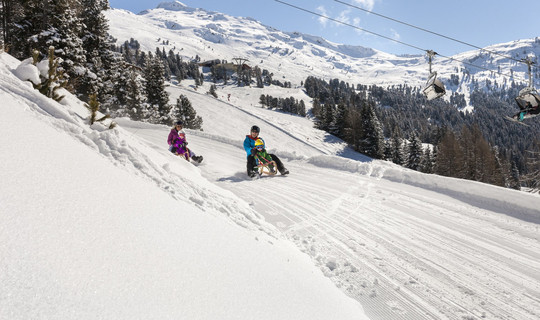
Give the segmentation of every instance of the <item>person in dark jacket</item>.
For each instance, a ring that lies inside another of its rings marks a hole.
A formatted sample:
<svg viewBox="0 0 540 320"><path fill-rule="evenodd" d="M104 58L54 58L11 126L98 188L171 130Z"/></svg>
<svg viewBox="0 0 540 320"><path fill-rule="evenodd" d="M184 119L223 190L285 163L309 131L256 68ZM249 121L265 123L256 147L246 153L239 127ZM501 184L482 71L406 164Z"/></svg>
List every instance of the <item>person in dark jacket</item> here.
<svg viewBox="0 0 540 320"><path fill-rule="evenodd" d="M245 150L247 154L247 174L251 177L255 177L258 173L256 167L256 163L254 155L258 152L255 144L257 140L261 140L263 144L263 148L265 148L264 141L263 139L259 137L260 129L258 126L255 125L251 127L250 135L246 135L243 145ZM274 154L269 154L273 161L275 161L278 171L283 175L289 174L289 172L284 166L281 160Z"/></svg>
<svg viewBox="0 0 540 320"><path fill-rule="evenodd" d="M188 143L186 139L185 133L183 130L183 121L177 121L174 126L171 130L168 136L167 141L169 145L169 151L177 155L182 156L187 160L190 161L190 159L198 163L202 162L203 158L202 156L198 156L187 147Z"/></svg>

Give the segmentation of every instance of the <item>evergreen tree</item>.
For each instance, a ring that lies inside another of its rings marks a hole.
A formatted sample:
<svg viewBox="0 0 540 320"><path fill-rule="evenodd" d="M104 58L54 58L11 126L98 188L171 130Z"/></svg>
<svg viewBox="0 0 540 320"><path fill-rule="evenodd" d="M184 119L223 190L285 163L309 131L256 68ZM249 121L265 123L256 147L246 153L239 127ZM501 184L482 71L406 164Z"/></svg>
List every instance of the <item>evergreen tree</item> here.
<svg viewBox="0 0 540 320"><path fill-rule="evenodd" d="M16 24L16 22L20 22L24 14L24 10L22 5L22 1L18 0L0 0L0 27L1 31L0 45L0 49L7 51L15 55L12 49L14 40L13 38L16 32L16 29L21 26Z"/></svg>
<svg viewBox="0 0 540 320"><path fill-rule="evenodd" d="M268 102L267 101L267 95L261 94L260 98L259 99L259 103L263 106L267 106Z"/></svg>
<svg viewBox="0 0 540 320"><path fill-rule="evenodd" d="M366 103L362 109L361 114L362 122L362 129L360 139L360 147L358 151L365 154L370 157L377 159L382 159L384 152L384 141L383 130L381 125L375 112L373 107L370 103Z"/></svg>
<svg viewBox="0 0 540 320"><path fill-rule="evenodd" d="M180 120L184 122L184 127L190 129L194 129L201 130L203 121L201 117L197 115L197 114L191 103L187 97L183 95L180 95L175 106L173 107L172 114L175 119Z"/></svg>
<svg viewBox="0 0 540 320"><path fill-rule="evenodd" d="M12 21L6 22L10 26L5 31L7 32L12 31L11 36L7 35L12 41L6 45L10 46L9 53L18 59L22 60L30 56L33 51L37 49L37 36L44 31L48 29L50 17L52 14L50 7L50 0L24 0L16 1L14 5L20 4L18 13L12 17ZM40 50L41 58L49 54ZM46 49L49 46L41 46Z"/></svg>
<svg viewBox="0 0 540 320"><path fill-rule="evenodd" d="M45 0L46 6L50 13L45 29L42 30L37 34L33 36L36 41L35 48L41 52L42 56L46 56L46 49L52 45L55 49L55 55L61 59L60 67L64 69L64 74L68 79L70 88L74 89L79 78L85 73L85 65L86 59L79 34L83 27L83 25L77 14L76 8L80 5L78 0L57 0L53 1Z"/></svg>
<svg viewBox="0 0 540 320"><path fill-rule="evenodd" d="M452 131L447 130L442 139L437 146L437 155L434 169L434 173L445 176L454 177L463 177L464 175L463 171L464 155L457 139Z"/></svg>
<svg viewBox="0 0 540 320"><path fill-rule="evenodd" d="M58 90L66 87L67 81L65 80L63 71L59 66L59 59L55 55L55 49L51 46L49 49L48 58L41 61L39 64L47 64L47 77L40 76L41 82L40 84L34 85L35 88L48 97L53 99L56 101L61 101L64 97L59 94ZM40 55L38 51L36 50L33 55L34 64L38 64L38 60Z"/></svg>
<svg viewBox="0 0 540 320"><path fill-rule="evenodd" d="M510 179L509 180L508 187L512 189L519 190L521 189L520 176L519 170L516 163L514 162L512 162L511 167Z"/></svg>
<svg viewBox="0 0 540 320"><path fill-rule="evenodd" d="M341 104L338 104L335 112L335 116L330 126L330 133L338 137L343 138L345 134L345 127L346 123L345 120L347 116L347 111L345 106L343 103L339 103Z"/></svg>
<svg viewBox="0 0 540 320"><path fill-rule="evenodd" d="M17 17L18 21L13 22L15 27L13 34L11 46L13 55L18 58L23 59L30 56L30 53L37 49L40 53L40 58L44 58L48 56L48 48L52 46L55 48L55 55L61 59L60 66L63 69L65 77L69 79L70 85L72 88L84 71L85 58L79 33L83 26L78 16L77 11L80 5L79 0L23 0Z"/></svg>
<svg viewBox="0 0 540 320"><path fill-rule="evenodd" d="M102 122L111 116L108 115L108 114L98 119L97 114L99 110L100 104L97 99L97 95L93 93L90 97L89 103L85 105L86 107L90 112L89 124L91 125L95 123L96 122Z"/></svg>
<svg viewBox="0 0 540 320"><path fill-rule="evenodd" d="M322 107L318 98L314 98L312 104L312 113L314 117L318 118L322 112Z"/></svg>
<svg viewBox="0 0 540 320"><path fill-rule="evenodd" d="M423 155L423 150L422 143L419 138L415 131L408 145L408 151L407 168L414 170L419 171Z"/></svg>
<svg viewBox="0 0 540 320"><path fill-rule="evenodd" d="M527 159L526 163L528 171L526 175L522 176L522 182L526 187L530 188L531 192L536 192L540 191L540 140L536 139L535 143L531 149L527 151Z"/></svg>
<svg viewBox="0 0 540 320"><path fill-rule="evenodd" d="M403 147L403 141L399 127L395 127L393 132L392 135L390 144L392 149L391 158L390 160L394 163L399 165L403 165L406 163L405 160L405 155Z"/></svg>
<svg viewBox="0 0 540 320"><path fill-rule="evenodd" d="M215 85L211 85L210 87L209 94L211 94L213 97L218 98L218 95L216 91L217 89Z"/></svg>
<svg viewBox="0 0 540 320"><path fill-rule="evenodd" d="M305 104L303 100L300 100L298 108L298 114L303 117L307 116L306 115L306 108Z"/></svg>
<svg viewBox="0 0 540 320"><path fill-rule="evenodd" d="M384 141L384 160L391 161L392 157L392 149L391 140L389 139Z"/></svg>
<svg viewBox="0 0 540 320"><path fill-rule="evenodd" d="M363 120L362 122L361 114L357 107L348 107L346 114L344 130L344 140L348 143L352 145L355 150L359 150L361 141L360 138L362 134L362 126Z"/></svg>
<svg viewBox="0 0 540 320"><path fill-rule="evenodd" d="M127 85L125 89L126 93L126 104L127 114L131 119L136 120L142 120L148 116L149 110L144 93L143 78L132 68L128 70L128 80Z"/></svg>
<svg viewBox="0 0 540 320"><path fill-rule="evenodd" d="M121 72L124 68L119 55L111 50L114 41L108 32L109 28L107 20L103 12L109 9L109 5L108 0L80 0L82 5L81 14L81 19L86 27L80 32L83 48L84 48L88 71L81 80L77 90L81 99L86 100L91 93L98 93L98 98L105 106L110 107L116 103L113 97L118 92L118 88L113 91L113 87L117 81L122 81L122 79L118 79ZM123 97L119 97L117 101L122 101Z"/></svg>
<svg viewBox="0 0 540 320"><path fill-rule="evenodd" d="M424 157L423 155L420 167L420 171L424 173L433 173L433 159L430 148L426 148L424 152Z"/></svg>
<svg viewBox="0 0 540 320"><path fill-rule="evenodd" d="M151 106L151 121L153 122L166 124L170 123L170 118L169 114L172 108L168 105L169 99L167 92L165 90L165 81L163 63L159 57L155 57L150 53L146 62L144 70L145 90L148 104Z"/></svg>
<svg viewBox="0 0 540 320"><path fill-rule="evenodd" d="M256 79L256 86L259 88L264 88L264 83L262 77L262 72L261 70L257 65L254 69L254 71Z"/></svg>

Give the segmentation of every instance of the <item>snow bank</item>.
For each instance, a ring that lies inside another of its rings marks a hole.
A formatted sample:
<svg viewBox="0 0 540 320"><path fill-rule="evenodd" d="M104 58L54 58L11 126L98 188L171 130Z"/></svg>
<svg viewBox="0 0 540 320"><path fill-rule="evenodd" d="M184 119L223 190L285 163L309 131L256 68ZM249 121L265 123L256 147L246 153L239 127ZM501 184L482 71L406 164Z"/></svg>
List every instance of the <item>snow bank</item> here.
<svg viewBox="0 0 540 320"><path fill-rule="evenodd" d="M135 319L288 319L366 319L358 302L346 297L292 244L279 238L248 204L230 193L207 182L196 167L169 154L155 151L121 128L110 130L98 127L91 128L75 112L65 110L73 106L68 102L63 105L42 96L11 73L16 67L12 58L0 53L0 110L3 115L0 128L1 161L0 180L0 258L0 318L5 319Z"/></svg>
<svg viewBox="0 0 540 320"><path fill-rule="evenodd" d="M335 156L323 155L308 158L308 162L317 166L355 173L405 184L429 190L448 195L456 199L480 208L505 214L529 222L540 223L540 211L538 207L538 200L527 193L510 189L493 186L478 182L446 177L430 174L425 174L398 166L388 162L375 160L371 161L357 161Z"/></svg>

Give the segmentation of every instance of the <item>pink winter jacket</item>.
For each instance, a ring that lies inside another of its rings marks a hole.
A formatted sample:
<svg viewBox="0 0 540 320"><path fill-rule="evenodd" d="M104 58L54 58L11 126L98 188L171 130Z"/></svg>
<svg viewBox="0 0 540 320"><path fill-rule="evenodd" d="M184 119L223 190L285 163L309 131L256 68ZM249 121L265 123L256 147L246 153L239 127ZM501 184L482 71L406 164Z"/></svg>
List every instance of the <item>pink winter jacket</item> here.
<svg viewBox="0 0 540 320"><path fill-rule="evenodd" d="M175 129L177 128L172 128L168 136L167 143L168 141L168 145L173 145L175 140L178 138L179 134L178 135L178 130Z"/></svg>

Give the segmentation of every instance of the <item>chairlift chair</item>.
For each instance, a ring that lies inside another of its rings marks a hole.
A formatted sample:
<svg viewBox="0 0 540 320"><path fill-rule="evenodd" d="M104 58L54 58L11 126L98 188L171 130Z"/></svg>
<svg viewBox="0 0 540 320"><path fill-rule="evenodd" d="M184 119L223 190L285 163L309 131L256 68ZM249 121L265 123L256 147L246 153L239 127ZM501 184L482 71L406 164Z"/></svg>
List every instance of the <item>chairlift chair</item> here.
<svg viewBox="0 0 540 320"><path fill-rule="evenodd" d="M427 52L429 60L429 70L430 74L427 81L426 85L422 92L428 101L442 97L446 92L444 85L437 77L437 72L432 72L431 66L432 62L432 57L437 54L433 50L428 50Z"/></svg>
<svg viewBox="0 0 540 320"><path fill-rule="evenodd" d="M515 99L521 111L522 110L529 109L538 107L540 104L540 96L536 90L532 85L532 79L531 66L534 62L529 59L522 60L528 65L529 85L521 90L518 95Z"/></svg>
<svg viewBox="0 0 540 320"><path fill-rule="evenodd" d="M530 87L526 87L520 91L519 94L515 99L518 105L521 110L529 109L538 107L540 104L540 96L534 88Z"/></svg>

